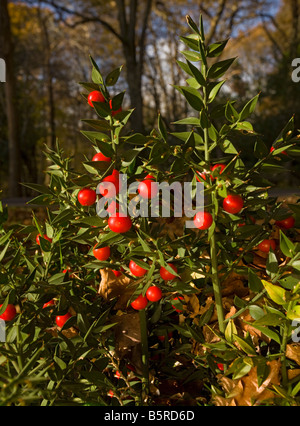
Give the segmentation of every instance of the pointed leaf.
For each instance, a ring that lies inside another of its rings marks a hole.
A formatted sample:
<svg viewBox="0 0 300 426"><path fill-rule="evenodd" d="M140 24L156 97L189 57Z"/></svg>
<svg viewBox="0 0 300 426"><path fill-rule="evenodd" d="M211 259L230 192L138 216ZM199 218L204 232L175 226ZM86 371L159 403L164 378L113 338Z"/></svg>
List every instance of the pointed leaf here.
<svg viewBox="0 0 300 426"><path fill-rule="evenodd" d="M121 66L110 72L107 76L105 80L106 87L107 86L114 86L117 82L121 73L123 66L122 64Z"/></svg>
<svg viewBox="0 0 300 426"><path fill-rule="evenodd" d="M208 79L217 79L223 76L233 63L236 59L237 58L232 58L222 61L220 61L214 64L209 68L207 76Z"/></svg>
<svg viewBox="0 0 300 426"><path fill-rule="evenodd" d="M295 246L293 242L289 240L289 239L280 229L280 248L283 254L288 257L291 258L295 253Z"/></svg>
<svg viewBox="0 0 300 426"><path fill-rule="evenodd" d="M276 303L280 305L284 305L287 303L286 296L286 290L283 288L268 282L264 280L262 280L262 282L270 298Z"/></svg>

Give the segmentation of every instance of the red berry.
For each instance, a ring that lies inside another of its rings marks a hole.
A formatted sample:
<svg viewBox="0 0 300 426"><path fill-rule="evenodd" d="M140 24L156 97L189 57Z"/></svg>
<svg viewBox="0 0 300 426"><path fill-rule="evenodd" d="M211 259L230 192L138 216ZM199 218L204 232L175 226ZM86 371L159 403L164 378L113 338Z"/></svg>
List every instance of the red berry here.
<svg viewBox="0 0 300 426"><path fill-rule="evenodd" d="M138 185L138 192L141 197L147 199L154 197L158 194L158 184L150 179L147 179L143 181Z"/></svg>
<svg viewBox="0 0 300 426"><path fill-rule="evenodd" d="M141 277L145 275L147 272L147 270L143 268L138 265L132 260L131 260L129 264L129 268L132 274L137 277Z"/></svg>
<svg viewBox="0 0 300 426"><path fill-rule="evenodd" d="M289 229L294 227L295 223L295 218L292 216L291 216L287 218L282 220L276 221L275 224L279 227L285 229Z"/></svg>
<svg viewBox="0 0 300 426"><path fill-rule="evenodd" d="M258 245L258 249L263 252L268 253L269 253L270 249L272 248L274 251L276 247L276 243L275 240L271 239L265 239Z"/></svg>
<svg viewBox="0 0 300 426"><path fill-rule="evenodd" d="M43 309L49 307L47 306L51 306L55 305L55 301L53 299L49 301L45 303L44 302Z"/></svg>
<svg viewBox="0 0 300 426"><path fill-rule="evenodd" d="M114 392L111 390L109 390L108 395L109 397L113 398L114 396Z"/></svg>
<svg viewBox="0 0 300 426"><path fill-rule="evenodd" d="M55 320L58 327L63 327L66 322L69 318L71 318L72 315L68 312L64 315L56 316L56 319Z"/></svg>
<svg viewBox="0 0 300 426"><path fill-rule="evenodd" d="M112 271L116 277L120 277L122 275L122 271L116 270L112 270Z"/></svg>
<svg viewBox="0 0 300 426"><path fill-rule="evenodd" d="M206 174L204 173L200 173L198 170L197 173L202 179L206 181ZM201 182L201 179L198 178L196 174L196 177L197 181Z"/></svg>
<svg viewBox="0 0 300 426"><path fill-rule="evenodd" d="M109 213L109 217L111 215L115 215L117 211L118 213L119 207L119 203L112 199L111 201L110 198L105 204L104 206L105 210Z"/></svg>
<svg viewBox="0 0 300 426"><path fill-rule="evenodd" d="M131 304L132 308L134 308L136 310L140 310L145 309L148 303L148 300L145 295L144 297L141 293Z"/></svg>
<svg viewBox="0 0 300 426"><path fill-rule="evenodd" d="M147 174L145 178L145 180L150 179L151 180L155 180L155 177L153 175Z"/></svg>
<svg viewBox="0 0 300 426"><path fill-rule="evenodd" d="M8 304L4 312L0 315L0 319L6 321L10 321L14 319L16 315L16 309L14 305L12 304ZM3 306L1 303L0 308Z"/></svg>
<svg viewBox="0 0 300 426"><path fill-rule="evenodd" d="M100 152L99 152L95 154L92 160L93 161L101 161L110 162L111 160L111 158L110 157L106 157L105 155Z"/></svg>
<svg viewBox="0 0 300 426"><path fill-rule="evenodd" d="M111 231L118 233L124 233L128 232L131 228L132 226L132 222L129 216L117 212L112 216L108 219L108 225Z"/></svg>
<svg viewBox="0 0 300 426"><path fill-rule="evenodd" d="M39 246L40 244L40 236L42 235L38 234L36 237L36 242ZM45 234L44 233L43 238L49 241L50 242L52 242L52 239L50 238Z"/></svg>
<svg viewBox="0 0 300 426"><path fill-rule="evenodd" d="M238 195L228 195L223 201L223 209L227 212L231 214L235 214L240 212L242 210L244 203L242 197Z"/></svg>
<svg viewBox="0 0 300 426"><path fill-rule="evenodd" d="M117 379L120 379L121 375L122 374L118 371L116 371L115 376Z"/></svg>
<svg viewBox="0 0 300 426"><path fill-rule="evenodd" d="M167 281L176 278L176 275L173 274L168 271L165 267L161 267L160 270L160 275L162 279ZM175 265L169 263L168 266L171 267L177 274L177 269Z"/></svg>
<svg viewBox="0 0 300 426"><path fill-rule="evenodd" d="M101 261L106 261L110 256L111 250L110 252L110 247L94 248L97 246L95 245L93 250L93 254L95 257L97 259Z"/></svg>
<svg viewBox="0 0 300 426"><path fill-rule="evenodd" d="M118 194L120 189L119 176L116 174L113 174L106 176L102 181L99 186L99 191L101 195L107 198L111 198ZM105 182L110 184L111 185L106 185L102 184Z"/></svg>
<svg viewBox="0 0 300 426"><path fill-rule="evenodd" d="M176 306L174 305L172 305L173 309L177 310L175 311L179 313L183 312L184 311L180 309ZM176 297L172 300L175 301L180 300L184 301L184 297L180 296Z"/></svg>
<svg viewBox="0 0 300 426"><path fill-rule="evenodd" d="M110 108L112 111L112 116L114 116L122 111L122 107L121 106L118 110L112 110L112 101L111 99L109 103L110 107Z"/></svg>
<svg viewBox="0 0 300 426"><path fill-rule="evenodd" d="M224 371L224 364L220 363L218 363L217 366L220 371Z"/></svg>
<svg viewBox="0 0 300 426"><path fill-rule="evenodd" d="M93 190L89 188L84 188L80 190L78 194L78 199L79 203L83 206L90 206L96 203L96 192Z"/></svg>
<svg viewBox="0 0 300 426"><path fill-rule="evenodd" d="M152 286L147 289L146 294L147 299L152 302L156 302L160 300L162 296L162 291L159 287L155 286Z"/></svg>
<svg viewBox="0 0 300 426"><path fill-rule="evenodd" d="M211 168L211 170L212 172L218 168L219 168L218 173L221 174L226 167L226 165L224 164L217 164L215 165Z"/></svg>
<svg viewBox="0 0 300 426"><path fill-rule="evenodd" d="M94 106L92 102L105 102L105 98L104 97L100 91L92 91L88 96L88 102L91 107L95 107Z"/></svg>
<svg viewBox="0 0 300 426"><path fill-rule="evenodd" d="M208 212L199 212L195 215L194 220L195 227L201 230L205 230L209 228L212 224L213 223L213 219L212 215Z"/></svg>

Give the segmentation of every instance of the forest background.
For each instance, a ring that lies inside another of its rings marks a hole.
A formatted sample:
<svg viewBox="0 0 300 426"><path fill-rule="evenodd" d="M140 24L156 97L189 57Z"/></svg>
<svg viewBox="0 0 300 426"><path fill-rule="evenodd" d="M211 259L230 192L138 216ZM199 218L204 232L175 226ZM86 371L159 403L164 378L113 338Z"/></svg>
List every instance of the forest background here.
<svg viewBox="0 0 300 426"><path fill-rule="evenodd" d="M81 99L83 90L77 82L90 80L90 55L95 59L104 74L119 66L124 68L115 90L119 92L125 90L124 108L136 108L127 130L147 134L156 124L159 111L169 131L173 130L172 123L188 115L187 104L173 86L182 84L183 76L176 61L184 59L180 52L183 48L178 37L186 31L185 20L186 13L197 18L202 12L205 23L208 43L230 38L224 58L238 56L227 78L231 81L221 93L220 102L228 97L235 100L237 109L255 95L260 92L260 100L252 119L257 132L262 134L270 147L274 141L274 135L279 133L291 116L295 114L295 127L300 129L300 83L291 77L295 74L294 59L300 58L300 0L294 0L175 0L171 2L155 0L78 0L16 1L0 0L0 57L6 61L6 83L0 83L0 176L1 198L30 197L32 192L19 182L43 183L46 178L44 171L47 165L43 152L46 145L53 149L57 139L61 141L66 152L74 158L74 168L79 169L84 156L91 157L92 150L79 130L85 130L81 118L93 118L94 111ZM298 187L300 182L299 172L291 162L286 172L277 176L279 188Z"/></svg>

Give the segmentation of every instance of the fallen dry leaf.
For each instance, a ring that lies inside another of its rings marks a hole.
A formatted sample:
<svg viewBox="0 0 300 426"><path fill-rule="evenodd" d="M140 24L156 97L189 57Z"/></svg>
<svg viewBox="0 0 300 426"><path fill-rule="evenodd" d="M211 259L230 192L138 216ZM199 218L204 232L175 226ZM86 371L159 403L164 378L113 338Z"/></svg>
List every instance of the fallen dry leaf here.
<svg viewBox="0 0 300 426"><path fill-rule="evenodd" d="M279 380L281 364L279 360L274 360L266 363L269 367L269 372L268 376L262 384L258 387L257 376L257 368L253 367L247 375L238 380L233 380L223 375L219 375L217 376L222 387L225 393L225 396L217 395L213 397L213 404L220 406L256 406L265 401L274 399L274 392L268 388L272 385L280 385L280 378Z"/></svg>
<svg viewBox="0 0 300 426"><path fill-rule="evenodd" d="M140 375L142 371L141 352L141 331L140 326L139 313L134 312L130 313L121 315L116 315L111 318L111 322L116 324L113 328L115 336L115 352L116 356L120 359L126 357L135 368L136 372Z"/></svg>
<svg viewBox="0 0 300 426"><path fill-rule="evenodd" d="M101 279L98 291L99 295L100 295L109 301L117 298L117 302L114 309L126 309L128 302L134 291L134 284L140 282L132 280L123 274L119 277L115 276L111 269L100 269Z"/></svg>
<svg viewBox="0 0 300 426"><path fill-rule="evenodd" d="M292 344L288 344L286 350L286 357L293 360L299 365L300 365L300 344L298 343L294 343Z"/></svg>

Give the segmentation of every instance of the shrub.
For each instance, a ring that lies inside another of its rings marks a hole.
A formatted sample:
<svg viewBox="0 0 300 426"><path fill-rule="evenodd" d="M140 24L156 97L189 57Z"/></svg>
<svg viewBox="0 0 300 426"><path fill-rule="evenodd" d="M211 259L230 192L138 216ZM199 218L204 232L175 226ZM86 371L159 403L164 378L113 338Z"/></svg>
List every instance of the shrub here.
<svg viewBox="0 0 300 426"><path fill-rule="evenodd" d="M227 40L206 45L201 17L199 26L188 16L187 23L192 33L180 38L188 49L181 52L187 61L177 63L188 76L186 85L176 87L185 98L193 114L174 123L181 131L168 133L162 117L158 115L157 127L147 135L127 133L127 124L133 110L122 110L124 92L111 96L122 69L116 69L104 78L92 57L92 82L83 84L88 109L93 106L98 119L82 121L94 130L82 130L94 151L83 163L85 173L76 171L58 142L56 151L48 149L45 153L51 164L47 171L50 178L50 185L25 184L40 193L30 204L45 206L45 221L38 220L33 212L32 225L5 225L7 210L1 206L1 227L0 316L10 304L17 307L17 315L6 323L6 340L1 344L0 373L2 405L167 405L180 403L177 396L184 391L191 405L247 405L258 404L299 405L299 348L294 324L300 317L299 294L299 248L297 228L300 216L298 204L285 205L269 195L272 174L285 170L289 160L299 155L299 139L291 118L270 149L248 120L258 100L257 95L238 112L232 100L220 105L216 97L226 81L221 79L235 59L217 60L226 46ZM162 182L169 184L191 182L188 195L195 200L198 181L204 184L205 216L195 219L196 229L186 226L187 220L193 221L195 210L188 219L177 211L176 190L171 195L171 216L165 217L163 208L168 200L161 196L154 215L145 216L133 214L154 204L154 200L145 192L150 180L154 186ZM126 175L129 184L147 181L140 194L125 194L125 204L131 203L130 214L122 215L122 184L117 186L119 174ZM162 291L162 298L153 302L147 299L147 290L154 285ZM243 154L245 143L253 151L250 159ZM103 206L109 209L113 224L103 214ZM87 189L88 199L77 196L82 189ZM94 155L100 151L104 161L95 161ZM295 221L281 222L293 214ZM89 93L97 91L100 95L89 98ZM115 192L118 200L110 199Z"/></svg>

